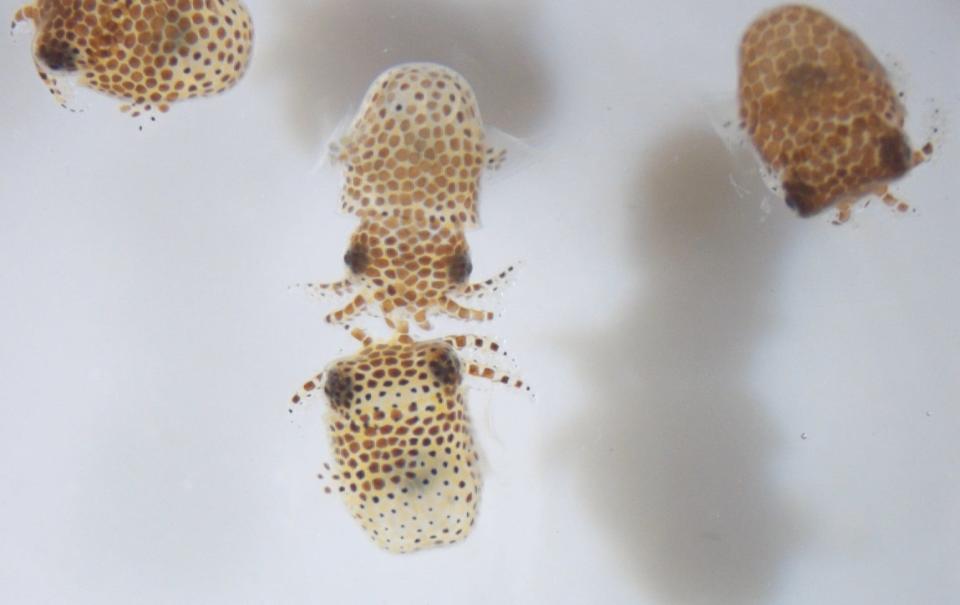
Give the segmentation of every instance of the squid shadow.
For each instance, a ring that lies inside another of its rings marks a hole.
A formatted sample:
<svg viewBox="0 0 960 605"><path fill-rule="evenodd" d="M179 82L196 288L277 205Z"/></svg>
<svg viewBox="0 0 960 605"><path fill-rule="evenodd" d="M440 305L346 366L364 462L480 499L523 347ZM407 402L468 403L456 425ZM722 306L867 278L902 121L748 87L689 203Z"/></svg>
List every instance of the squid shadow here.
<svg viewBox="0 0 960 605"><path fill-rule="evenodd" d="M756 344L772 318L776 274L792 217L784 210L765 216L757 205L766 192L750 156L730 152L706 125L668 135L641 169L633 197L635 257L625 264L637 268L641 294L608 329L579 339L577 346L592 395L584 413L562 438L559 451L578 452L570 464L575 470L578 489L637 582L658 594L664 603L761 603L770 598L787 555L796 548L798 520L779 491L774 472L780 435L751 386L750 372ZM583 434L601 436L584 450Z"/></svg>

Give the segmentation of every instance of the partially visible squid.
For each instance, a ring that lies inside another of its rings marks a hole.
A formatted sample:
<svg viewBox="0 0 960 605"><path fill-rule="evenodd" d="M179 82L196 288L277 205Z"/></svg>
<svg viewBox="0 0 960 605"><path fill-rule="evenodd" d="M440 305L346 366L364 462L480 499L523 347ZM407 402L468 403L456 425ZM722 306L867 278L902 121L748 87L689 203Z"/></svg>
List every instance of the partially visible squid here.
<svg viewBox="0 0 960 605"><path fill-rule="evenodd" d="M135 117L154 112L167 112L172 103L189 98L218 94L232 87L242 76L250 60L253 40L253 28L249 13L239 0L139 0L135 2L102 0L37 0L18 9L14 16L12 26L29 20L34 24L33 55L38 74L58 104L67 107L68 101L63 79L123 100L121 109Z"/></svg>

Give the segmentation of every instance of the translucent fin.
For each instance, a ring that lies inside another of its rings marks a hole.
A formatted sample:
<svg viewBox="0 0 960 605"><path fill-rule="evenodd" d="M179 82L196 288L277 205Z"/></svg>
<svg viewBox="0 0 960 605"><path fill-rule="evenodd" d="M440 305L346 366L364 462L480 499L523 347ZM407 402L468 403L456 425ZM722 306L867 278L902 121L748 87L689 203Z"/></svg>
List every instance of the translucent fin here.
<svg viewBox="0 0 960 605"><path fill-rule="evenodd" d="M319 155L311 171L315 173L336 167L339 163L338 156L341 152L342 141L350 129L355 117L356 109L352 107L338 117L324 117L321 124L322 132L327 133L322 142Z"/></svg>
<svg viewBox="0 0 960 605"><path fill-rule="evenodd" d="M530 139L521 139L490 125L485 124L484 129L487 164L485 168L484 178L490 180L510 177L524 170L538 161L540 156L537 148Z"/></svg>
<svg viewBox="0 0 960 605"><path fill-rule="evenodd" d="M737 99L727 95L704 98L703 106L709 120L711 127L727 148L732 151L753 147L740 122L738 111Z"/></svg>
<svg viewBox="0 0 960 605"><path fill-rule="evenodd" d="M737 100L729 96L705 98L703 105L711 127L721 141L731 154L738 159L737 165L752 174L758 175L768 191L752 191L741 186L741 181L736 174L731 174L729 178L730 185L741 199L752 199L760 201L760 208L765 218L772 210L772 201L783 204L783 196L779 175L766 165L761 157L756 151L739 119Z"/></svg>

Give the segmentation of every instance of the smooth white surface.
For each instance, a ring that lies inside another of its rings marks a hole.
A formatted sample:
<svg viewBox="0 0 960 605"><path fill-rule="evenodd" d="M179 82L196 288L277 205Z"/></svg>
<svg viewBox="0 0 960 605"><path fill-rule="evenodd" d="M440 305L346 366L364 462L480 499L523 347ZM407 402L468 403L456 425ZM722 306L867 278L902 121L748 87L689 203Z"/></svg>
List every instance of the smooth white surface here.
<svg viewBox="0 0 960 605"><path fill-rule="evenodd" d="M839 229L827 217L801 221L765 191L748 156L729 152L711 128L710 109L734 99L737 43L765 2L486 2L249 0L257 35L253 68L238 88L219 98L182 104L144 133L103 99L90 98L88 112L73 115L56 107L33 72L27 39L1 41L0 152L0 601L6 603L458 603L951 604L960 599L960 335L958 286L960 155L954 123L960 118L960 4L950 1L831 3L830 13L856 30L903 84L914 144L941 125L934 161L917 169L894 188L919 211L899 217L876 202ZM353 220L337 213L335 173L314 170L323 138L384 67L413 58L448 63L472 81L488 123L531 141L537 153L520 171L485 182L480 229L470 234L477 277L522 258L524 269L500 305L502 317L484 326L440 322L436 334L472 330L502 339L537 392L536 400L477 383L469 398L488 471L478 527L460 546L401 557L378 552L314 476L328 455L319 403L288 416L286 400L303 378L356 347L346 334L321 322L329 306L286 291L293 282L337 278ZM12 14L18 2L2 0L2 14Z"/></svg>

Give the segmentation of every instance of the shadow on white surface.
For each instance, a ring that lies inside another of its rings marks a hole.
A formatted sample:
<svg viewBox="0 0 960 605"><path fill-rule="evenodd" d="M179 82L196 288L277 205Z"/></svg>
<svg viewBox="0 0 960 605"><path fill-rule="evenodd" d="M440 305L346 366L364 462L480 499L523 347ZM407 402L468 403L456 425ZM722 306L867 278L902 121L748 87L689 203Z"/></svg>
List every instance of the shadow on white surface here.
<svg viewBox="0 0 960 605"><path fill-rule="evenodd" d="M278 7L290 29L264 49L261 57L270 71L285 79L285 110L292 133L303 147L314 150L337 123L357 110L367 88L378 74L392 65L413 61L434 61L461 71L476 91L485 122L517 135L529 135L543 114L550 95L545 69L528 31L537 12L532 2L459 3L436 0L373 0L365 2L330 0L323 2L291 2Z"/></svg>
<svg viewBox="0 0 960 605"><path fill-rule="evenodd" d="M798 545L797 519L773 481L779 436L765 405L752 391L749 375L755 343L770 323L771 293L792 216L778 208L765 218L759 202L767 193L748 154L736 159L705 125L674 130L653 147L655 154L643 159L635 178L633 219L634 257L622 259L622 271L639 271L639 297L600 333L580 337L577 346L593 395L556 451L577 452L573 465L579 491L625 561L625 569L664 603L763 603L775 593L782 564ZM583 449L583 434L599 435L589 448ZM737 180L744 197L730 183L731 176Z"/></svg>

